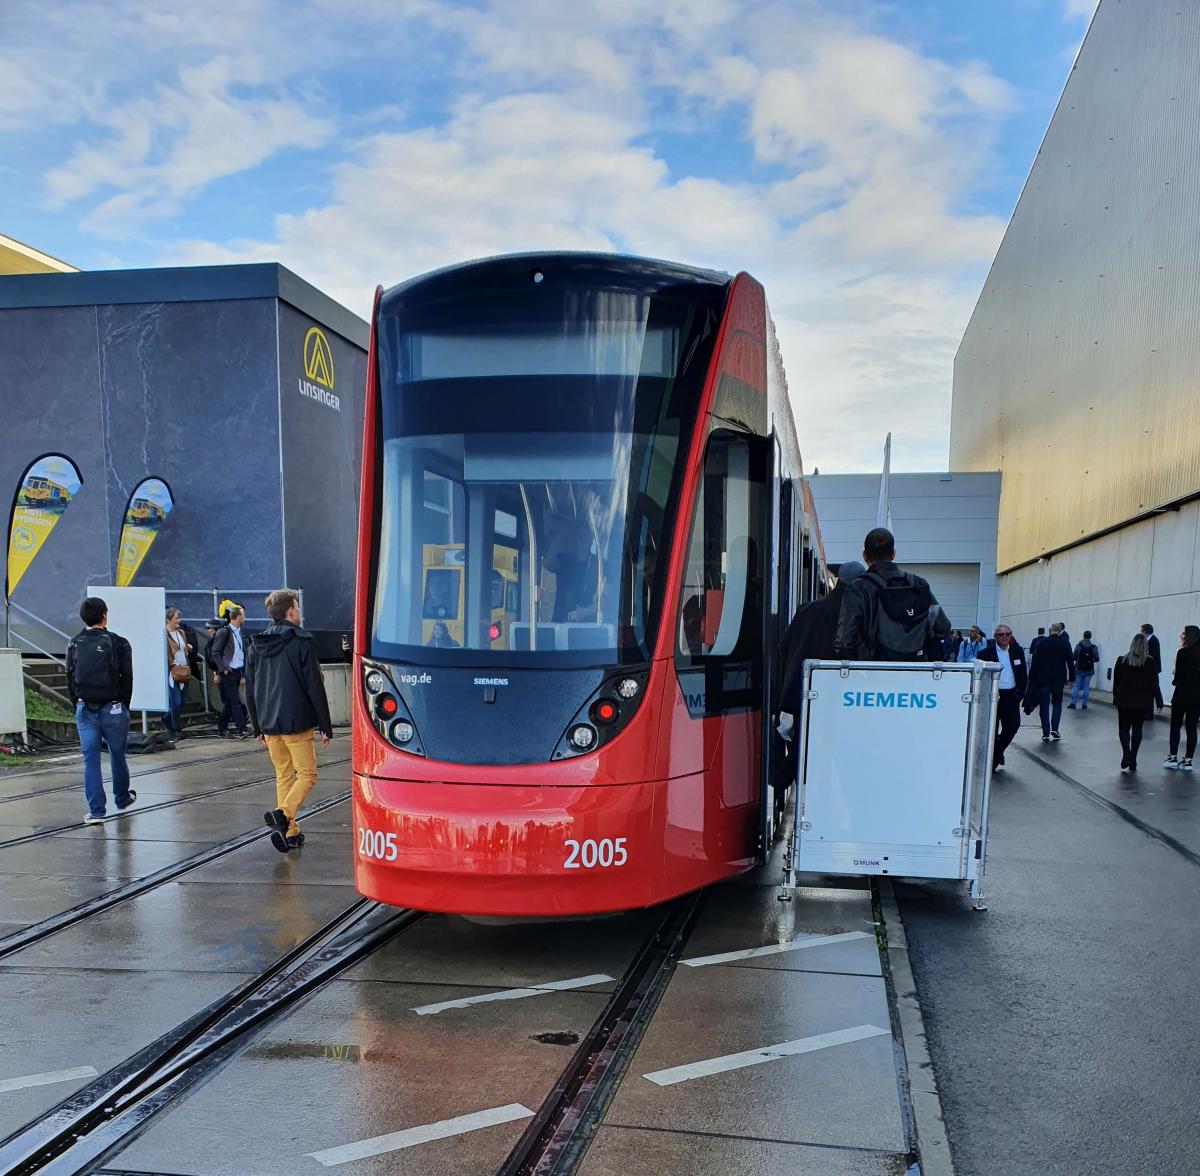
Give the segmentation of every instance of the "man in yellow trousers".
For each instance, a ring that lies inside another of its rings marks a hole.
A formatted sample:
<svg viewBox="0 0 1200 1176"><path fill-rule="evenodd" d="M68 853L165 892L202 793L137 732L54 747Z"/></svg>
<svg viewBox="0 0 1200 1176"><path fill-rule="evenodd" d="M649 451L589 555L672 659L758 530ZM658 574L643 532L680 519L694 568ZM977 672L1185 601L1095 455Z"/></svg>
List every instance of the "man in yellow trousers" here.
<svg viewBox="0 0 1200 1176"><path fill-rule="evenodd" d="M295 816L317 780L314 736L319 729L323 748L333 735L329 707L311 635L301 627L297 592L281 588L266 597L266 610L272 622L266 631L253 637L246 660L246 697L255 738L266 743L276 774L276 807L264 814L265 823L271 828L270 843L283 854L298 848L305 842Z"/></svg>

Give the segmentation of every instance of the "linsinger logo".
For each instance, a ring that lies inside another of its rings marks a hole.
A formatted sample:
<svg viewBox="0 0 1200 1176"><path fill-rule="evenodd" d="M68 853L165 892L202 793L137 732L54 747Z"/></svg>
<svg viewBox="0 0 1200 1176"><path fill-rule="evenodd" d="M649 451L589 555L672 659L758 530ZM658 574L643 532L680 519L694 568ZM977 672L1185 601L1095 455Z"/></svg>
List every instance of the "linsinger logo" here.
<svg viewBox="0 0 1200 1176"><path fill-rule="evenodd" d="M936 710L938 703L937 694L931 693L886 692L870 691L845 691L843 695L843 708L911 709Z"/></svg>
<svg viewBox="0 0 1200 1176"><path fill-rule="evenodd" d="M475 686L486 687L505 687L509 685L509 680L505 677L475 677L473 681Z"/></svg>
<svg viewBox="0 0 1200 1176"><path fill-rule="evenodd" d="M303 347L303 358L305 377L298 380L299 392L304 396L340 412L340 398L332 393L334 382L334 369L332 352L327 338L321 328L313 326L309 329L305 337Z"/></svg>

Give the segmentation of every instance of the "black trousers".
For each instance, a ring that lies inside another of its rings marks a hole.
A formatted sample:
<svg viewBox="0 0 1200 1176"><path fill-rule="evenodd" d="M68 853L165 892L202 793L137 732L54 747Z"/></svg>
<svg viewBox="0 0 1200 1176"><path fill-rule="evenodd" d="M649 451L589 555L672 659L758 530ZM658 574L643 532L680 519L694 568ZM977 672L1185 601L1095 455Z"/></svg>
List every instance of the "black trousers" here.
<svg viewBox="0 0 1200 1176"><path fill-rule="evenodd" d="M1126 756L1135 761L1142 741L1143 733L1143 725L1146 720L1146 713L1137 708L1118 707L1118 723L1119 737L1122 749Z"/></svg>
<svg viewBox="0 0 1200 1176"><path fill-rule="evenodd" d="M240 686L244 672L240 668L231 670L219 676L219 692L223 705L218 720L218 732L225 733L232 722L239 734L245 731L248 717L240 695Z"/></svg>
<svg viewBox="0 0 1200 1176"><path fill-rule="evenodd" d="M1170 745L1170 755L1177 755L1179 747L1181 729L1186 730L1186 749L1184 758L1191 760L1196 750L1198 721L1200 723L1200 704L1182 704L1173 702L1171 710Z"/></svg>
<svg viewBox="0 0 1200 1176"><path fill-rule="evenodd" d="M997 732L994 746L993 767L1004 763L1004 753L1015 737L1021 725L1021 692L1015 688L999 691L997 714Z"/></svg>

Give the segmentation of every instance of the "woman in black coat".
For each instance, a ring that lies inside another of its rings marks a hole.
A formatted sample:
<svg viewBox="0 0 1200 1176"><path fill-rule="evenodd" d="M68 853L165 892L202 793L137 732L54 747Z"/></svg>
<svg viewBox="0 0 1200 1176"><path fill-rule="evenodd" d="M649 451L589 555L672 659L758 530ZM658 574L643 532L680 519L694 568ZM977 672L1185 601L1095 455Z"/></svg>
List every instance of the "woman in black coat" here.
<svg viewBox="0 0 1200 1176"><path fill-rule="evenodd" d="M1128 653L1119 658L1113 668L1113 698L1117 708L1119 737L1122 749L1121 770L1137 771L1137 755L1142 739L1144 721L1153 703L1158 680L1158 672L1150 655L1146 636L1139 632L1132 639Z"/></svg>
<svg viewBox="0 0 1200 1176"><path fill-rule="evenodd" d="M1173 693L1171 707L1170 752L1163 766L1171 769L1192 770L1192 759L1197 745L1197 727L1200 720L1200 626L1186 625L1181 635L1181 647L1176 655ZM1183 760L1177 759L1181 729L1186 730L1186 750Z"/></svg>

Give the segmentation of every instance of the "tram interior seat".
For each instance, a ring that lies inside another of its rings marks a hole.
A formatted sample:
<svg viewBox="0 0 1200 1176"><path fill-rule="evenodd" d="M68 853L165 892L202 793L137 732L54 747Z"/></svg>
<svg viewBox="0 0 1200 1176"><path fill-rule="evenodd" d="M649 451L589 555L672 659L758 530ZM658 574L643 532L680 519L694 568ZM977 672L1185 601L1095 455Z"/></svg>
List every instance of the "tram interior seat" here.
<svg viewBox="0 0 1200 1176"><path fill-rule="evenodd" d="M583 623L539 623L537 627L537 645L539 650L552 650L607 649L615 647L616 633L614 625ZM510 648L515 651L529 651L529 626L528 622L514 622L509 627Z"/></svg>

